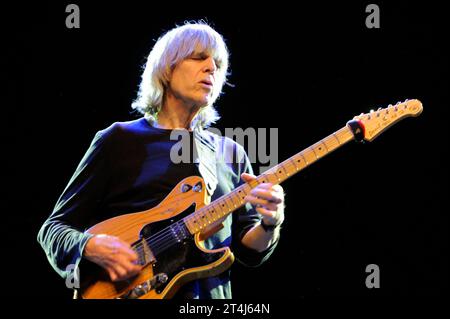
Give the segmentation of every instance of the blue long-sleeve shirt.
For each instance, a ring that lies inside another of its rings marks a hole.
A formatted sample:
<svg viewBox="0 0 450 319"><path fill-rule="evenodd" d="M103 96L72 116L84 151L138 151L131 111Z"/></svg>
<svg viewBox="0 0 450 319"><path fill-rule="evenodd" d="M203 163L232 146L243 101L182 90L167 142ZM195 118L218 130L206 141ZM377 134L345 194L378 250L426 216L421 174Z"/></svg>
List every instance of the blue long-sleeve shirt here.
<svg viewBox="0 0 450 319"><path fill-rule="evenodd" d="M193 175L203 176L213 194L212 201L229 192L242 183L240 176L243 172L252 173L251 164L242 147L227 137L221 137L205 130L201 130L190 134L194 144L200 147L199 160L175 164L170 157L170 149L179 141L170 139L171 130L159 129L152 126L145 118L132 121L116 123L96 134L90 146L62 194L58 200L52 213L44 223L38 234L38 239L54 269L64 278L69 276L74 267L79 267L82 278L84 269L88 269L90 262L82 257L84 248L91 235L84 231L99 222L119 215L146 210L156 206L183 178ZM276 247L276 243L263 252L259 253L244 246L241 242L243 235L260 220L259 214L248 204L227 217L224 223L225 227L204 242L206 247L211 249L230 245L237 260L248 266L257 266L266 260ZM183 289L183 293L192 298L231 298L230 272L227 271L216 277L206 278L186 285ZM206 165L210 172L200 165L207 162L215 165Z"/></svg>

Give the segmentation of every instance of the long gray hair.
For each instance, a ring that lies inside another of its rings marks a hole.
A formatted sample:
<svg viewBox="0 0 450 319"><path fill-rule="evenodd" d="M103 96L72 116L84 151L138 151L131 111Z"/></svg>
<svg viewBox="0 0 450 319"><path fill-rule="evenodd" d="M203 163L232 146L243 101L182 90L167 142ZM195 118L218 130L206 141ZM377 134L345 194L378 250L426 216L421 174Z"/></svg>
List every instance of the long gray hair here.
<svg viewBox="0 0 450 319"><path fill-rule="evenodd" d="M202 107L194 121L204 128L208 127L211 123L215 123L220 117L213 105L221 93L223 85L226 81L229 54L223 38L220 34L204 22L193 23L188 22L182 26L178 26L169 31L159 38L148 56L136 100L132 104L132 108L141 113L152 122L156 121L158 113L162 106L165 91L173 69L178 63L195 53L205 53L212 57L216 61L217 71L215 78L215 83L212 92L212 97L208 105Z"/></svg>

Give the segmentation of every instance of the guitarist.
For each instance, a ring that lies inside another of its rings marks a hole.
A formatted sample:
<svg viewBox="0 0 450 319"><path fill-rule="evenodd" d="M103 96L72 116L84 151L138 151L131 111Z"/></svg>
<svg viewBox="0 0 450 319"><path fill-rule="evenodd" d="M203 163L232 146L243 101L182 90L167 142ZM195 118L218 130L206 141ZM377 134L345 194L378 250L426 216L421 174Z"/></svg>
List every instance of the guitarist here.
<svg viewBox="0 0 450 319"><path fill-rule="evenodd" d="M73 268L80 269L80 277L91 268L100 266L106 270L112 281L121 281L135 276L141 269L137 262L137 256L128 243L108 234L93 235L84 231L91 226L101 221L118 215L146 210L155 206L185 177L196 175L204 177L208 193L213 200L231 191L236 187L255 178L249 159L242 147L230 139L213 134L204 129L220 118L213 105L221 92L228 71L228 52L222 36L205 23L189 23L171 30L158 39L148 57L137 98L131 106L144 116L134 121L115 123L96 134L89 148L57 202L52 213L40 229L38 240L45 252L52 267L64 278L72 275ZM261 264L272 254L278 242L281 225L284 219L284 196L281 186L267 183L258 185L245 199L247 204L227 217L223 223L225 227L206 240L205 244L208 249L231 246L237 260L245 265L254 266ZM231 298L230 275L227 271L216 277L206 278L186 284L177 294L183 298ZM190 151L189 161L174 163L171 156L171 150L179 142L170 137L175 130L188 134L192 143L183 144L182 153Z"/></svg>

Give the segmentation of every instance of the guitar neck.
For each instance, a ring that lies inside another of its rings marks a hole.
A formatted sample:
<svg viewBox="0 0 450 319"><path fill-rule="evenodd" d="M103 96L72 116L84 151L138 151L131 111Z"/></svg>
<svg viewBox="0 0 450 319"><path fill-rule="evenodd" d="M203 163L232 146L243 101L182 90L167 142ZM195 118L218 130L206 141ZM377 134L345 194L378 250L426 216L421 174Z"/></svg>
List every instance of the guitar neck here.
<svg viewBox="0 0 450 319"><path fill-rule="evenodd" d="M346 126L332 134L268 170L249 183L245 183L229 193L219 198L208 205L201 208L195 212L184 218L184 222L191 234L195 234L201 231L210 225L222 219L245 204L244 198L253 188L262 183L280 184L288 178L294 175L318 160L341 146L354 139L354 135L350 126Z"/></svg>

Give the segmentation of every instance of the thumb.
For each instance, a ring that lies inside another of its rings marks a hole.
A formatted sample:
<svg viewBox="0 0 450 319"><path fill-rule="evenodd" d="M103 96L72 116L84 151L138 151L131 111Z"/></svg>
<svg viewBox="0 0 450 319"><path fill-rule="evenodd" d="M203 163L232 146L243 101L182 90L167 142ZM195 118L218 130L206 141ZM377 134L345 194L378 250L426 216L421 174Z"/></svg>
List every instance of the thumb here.
<svg viewBox="0 0 450 319"><path fill-rule="evenodd" d="M241 176L242 180L245 182L249 182L257 178L255 177L257 176L250 174L246 173L242 173Z"/></svg>

